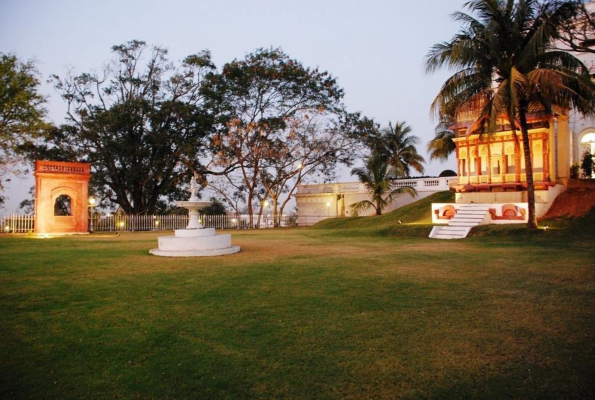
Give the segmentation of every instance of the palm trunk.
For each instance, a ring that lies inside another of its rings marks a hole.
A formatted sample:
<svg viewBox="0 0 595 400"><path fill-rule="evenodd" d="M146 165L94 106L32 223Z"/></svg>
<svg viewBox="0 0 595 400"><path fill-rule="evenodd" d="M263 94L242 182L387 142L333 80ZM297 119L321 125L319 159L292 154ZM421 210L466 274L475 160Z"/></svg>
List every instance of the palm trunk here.
<svg viewBox="0 0 595 400"><path fill-rule="evenodd" d="M531 153L531 145L529 140L528 127L526 116L526 106L521 106L519 109L519 114L520 124L523 142L523 149L525 160L525 170L527 183L528 205L528 218L527 229L537 229L537 223L535 205L535 192L533 175Z"/></svg>

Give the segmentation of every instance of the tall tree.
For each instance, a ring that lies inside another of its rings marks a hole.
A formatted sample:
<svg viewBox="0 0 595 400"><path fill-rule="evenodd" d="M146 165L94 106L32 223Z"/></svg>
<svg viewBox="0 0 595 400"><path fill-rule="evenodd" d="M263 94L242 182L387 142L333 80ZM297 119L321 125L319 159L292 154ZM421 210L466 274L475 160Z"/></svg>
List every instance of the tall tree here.
<svg viewBox="0 0 595 400"><path fill-rule="evenodd" d="M44 118L46 114L45 103L45 97L39 93L39 76L33 61L22 62L13 54L6 54L0 53L0 190L3 190L3 182L10 173L18 173L21 158L17 153L19 146L37 136L45 127ZM4 201L4 197L0 195L0 204Z"/></svg>
<svg viewBox="0 0 595 400"><path fill-rule="evenodd" d="M393 203L397 196L403 194L408 194L414 197L417 193L413 187L398 185L395 179L403 176L403 170L395 167L389 163L384 155L374 152L365 159L364 168L355 168L351 171L351 175L357 176L360 182L364 184L372 201L365 200L352 204L348 207L356 215L373 207L376 215L381 215L383 210L388 206Z"/></svg>
<svg viewBox="0 0 595 400"><path fill-rule="evenodd" d="M245 188L248 213L253 216L253 203L263 176L267 175L265 165L270 165L274 157L281 157L285 152L277 150L280 143L286 143L281 133L286 132L291 118L298 113L315 111L334 114L342 111L341 99L344 93L338 86L335 79L327 73L305 67L298 61L290 58L281 49L259 49L240 60L235 60L225 65L220 74L211 74L205 86L205 91L211 98L213 107L220 119L220 129L213 141L215 150L214 165L227 168L236 168L243 181L241 186Z"/></svg>
<svg viewBox="0 0 595 400"><path fill-rule="evenodd" d="M358 141L355 134L349 134L354 131L346 118L332 119L325 113L315 111L311 113L299 113L288 120L287 129L277 131L271 141L272 145L268 148L261 171L261 181L271 200L273 219L276 227L279 223L285 207L292 197L298 185L315 177L327 179L333 176L335 168L339 162L350 166L354 152L358 147Z"/></svg>
<svg viewBox="0 0 595 400"><path fill-rule="evenodd" d="M426 161L417 151L416 146L419 142L419 138L410 134L412 130L405 122L396 122L394 126L389 121L389 126L381 130L373 150L385 158L388 162L397 172L403 176L409 176L411 169L423 174L424 168L422 164Z"/></svg>
<svg viewBox="0 0 595 400"><path fill-rule="evenodd" d="M213 122L211 115L205 108L201 87L204 76L215 68L207 51L189 56L177 67L167 60L167 49L152 47L141 41L132 41L125 44L112 47L114 58L100 74L93 73L71 74L64 79L53 75L53 80L57 89L68 104L68 124L47 134L49 145L37 146L37 153L47 152L70 157L76 155L79 161L90 162L92 166L92 183L104 200L118 204L128 214L153 213L165 208L168 202L185 195L180 190L192 174L202 176L205 172L199 158L205 150Z"/></svg>
<svg viewBox="0 0 595 400"><path fill-rule="evenodd" d="M553 49L561 26L573 17L577 5L575 1L541 3L534 0L472 0L464 5L472 14L460 12L454 13L454 19L461 22L464 26L450 41L434 45L426 57L426 70L432 72L445 66L457 70L443 85L432 106L433 110L439 114L468 107L480 108L480 116L472 128L471 133L496 132L498 119L503 117L509 119L515 138L517 128L521 131L524 153L528 198L528 228L536 229L534 182L528 130L527 116L531 111L542 110L551 115L555 106L566 108L573 107L582 113L593 113L594 86L585 65L569 53Z"/></svg>

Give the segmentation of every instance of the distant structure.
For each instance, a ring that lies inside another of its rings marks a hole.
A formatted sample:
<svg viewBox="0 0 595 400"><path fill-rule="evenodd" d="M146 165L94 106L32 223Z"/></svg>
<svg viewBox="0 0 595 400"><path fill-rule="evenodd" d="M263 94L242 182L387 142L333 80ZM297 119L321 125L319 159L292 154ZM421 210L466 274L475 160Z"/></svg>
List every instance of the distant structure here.
<svg viewBox="0 0 595 400"><path fill-rule="evenodd" d="M36 217L35 224L35 234L79 234L88 232L88 185L90 177L90 164L52 161L43 161L37 160L35 164L35 213Z"/></svg>
<svg viewBox="0 0 595 400"><path fill-rule="evenodd" d="M350 205L370 198L365 186L359 182L345 182L341 183L328 183L299 185L295 197L298 210L298 226L308 226L328 218L347 217L351 216L349 209ZM450 190L450 185L457 182L456 173L454 177L398 179L397 186L412 186L417 192L417 196L413 197L407 194L400 195L384 212L388 212L426 197L437 192ZM370 209L360 214L360 216L367 216L375 213L374 209Z"/></svg>

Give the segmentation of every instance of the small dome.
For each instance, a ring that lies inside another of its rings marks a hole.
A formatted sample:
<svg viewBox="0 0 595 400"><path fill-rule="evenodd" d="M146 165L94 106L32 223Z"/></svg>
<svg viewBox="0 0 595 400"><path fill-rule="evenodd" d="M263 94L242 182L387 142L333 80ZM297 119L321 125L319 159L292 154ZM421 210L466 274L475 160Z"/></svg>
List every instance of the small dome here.
<svg viewBox="0 0 595 400"><path fill-rule="evenodd" d="M456 172L455 172L451 170L445 170L440 173L439 177L455 177L457 176Z"/></svg>

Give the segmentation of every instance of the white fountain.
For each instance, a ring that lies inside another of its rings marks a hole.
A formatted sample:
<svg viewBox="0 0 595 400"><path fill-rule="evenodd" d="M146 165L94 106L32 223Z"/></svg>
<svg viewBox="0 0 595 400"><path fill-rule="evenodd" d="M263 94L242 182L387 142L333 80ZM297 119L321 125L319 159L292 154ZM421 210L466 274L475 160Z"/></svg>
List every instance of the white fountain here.
<svg viewBox="0 0 595 400"><path fill-rule="evenodd" d="M186 229L174 230L175 236L168 236L158 237L158 248L150 250L151 254L159 256L172 257L185 257L216 256L236 253L240 251L240 247L231 245L231 234L216 234L214 228L206 228L200 224L198 210L207 206L211 203L198 201L197 193L198 189L198 185L195 178L191 178L189 191L191 195L189 200L176 202L177 206L183 207L189 210L189 222Z"/></svg>

